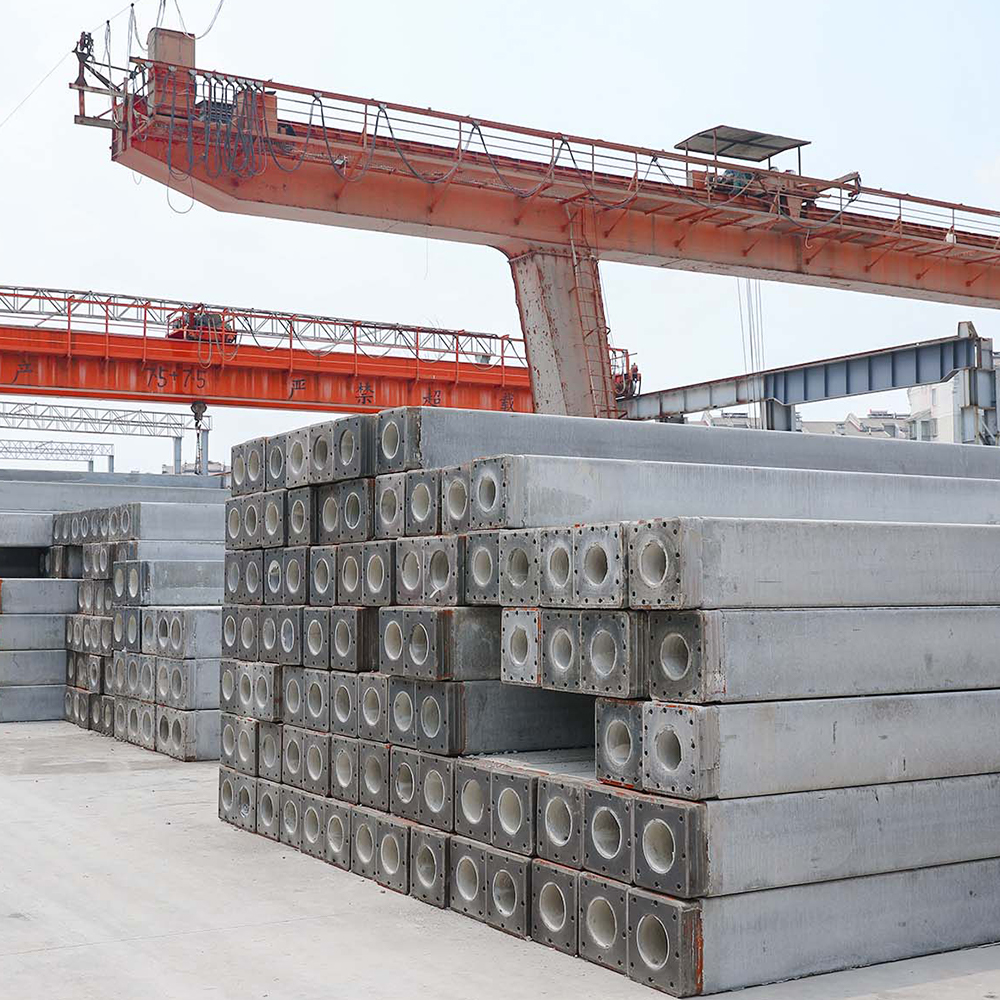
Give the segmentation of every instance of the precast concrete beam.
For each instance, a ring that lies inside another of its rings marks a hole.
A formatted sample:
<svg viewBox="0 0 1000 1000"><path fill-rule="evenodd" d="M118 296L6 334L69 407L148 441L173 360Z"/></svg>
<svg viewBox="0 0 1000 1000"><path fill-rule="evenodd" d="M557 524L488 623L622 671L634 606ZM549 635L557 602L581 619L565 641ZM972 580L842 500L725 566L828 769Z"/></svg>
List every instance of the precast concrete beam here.
<svg viewBox="0 0 1000 1000"><path fill-rule="evenodd" d="M282 748L281 784L301 790L304 784L304 762L308 733L305 729L286 723L281 728Z"/></svg>
<svg viewBox="0 0 1000 1000"><path fill-rule="evenodd" d="M375 479L374 494L374 536L379 539L399 538L406 534L406 473L399 473L379 476Z"/></svg>
<svg viewBox="0 0 1000 1000"><path fill-rule="evenodd" d="M279 793L280 818L279 831L279 841L296 849L301 849L302 794L301 790L282 784Z"/></svg>
<svg viewBox="0 0 1000 1000"><path fill-rule="evenodd" d="M492 768L488 759L459 758L455 760L454 775L454 790L455 798L454 827L456 834L483 843L489 843L492 829L492 803L490 791Z"/></svg>
<svg viewBox="0 0 1000 1000"><path fill-rule="evenodd" d="M911 693L996 687L997 677L992 645L1000 627L1000 606L974 607L832 608L650 612L645 621L650 696L660 700L707 703Z"/></svg>
<svg viewBox="0 0 1000 1000"><path fill-rule="evenodd" d="M628 972L628 885L587 872L580 874L578 884L578 951L579 957L598 965L620 972Z"/></svg>
<svg viewBox="0 0 1000 1000"><path fill-rule="evenodd" d="M0 652L16 650L65 650L66 615L61 614L46 614L42 613L16 614L2 613L0 617ZM101 619L108 623L110 640L110 619Z"/></svg>
<svg viewBox="0 0 1000 1000"><path fill-rule="evenodd" d="M531 921L531 887L532 865L530 857L489 847L486 852L486 875L488 887L487 896L486 922L492 926L518 937L525 938L530 937Z"/></svg>
<svg viewBox="0 0 1000 1000"><path fill-rule="evenodd" d="M331 711L330 702L330 672L327 670L304 668L302 674L302 680L304 692L304 724L308 729L318 732L329 732Z"/></svg>
<svg viewBox="0 0 1000 1000"><path fill-rule="evenodd" d="M220 713L217 709L181 710L156 705L155 710L156 737L155 749L179 760L185 761L218 759L220 752ZM244 754L251 756L255 762L256 746L247 742L252 736L241 734L245 736L237 748L238 759L245 768Z"/></svg>
<svg viewBox="0 0 1000 1000"><path fill-rule="evenodd" d="M422 797L420 787L420 763L421 755L416 751L393 745L390 750L389 812L393 815L413 821L419 820Z"/></svg>
<svg viewBox="0 0 1000 1000"><path fill-rule="evenodd" d="M643 705L643 788L687 799L731 798L868 784L950 777L993 772L1000 753L1000 729L994 723L1000 708L1000 691L993 690L702 706L649 701ZM970 731L978 735L973 741L965 737Z"/></svg>
<svg viewBox="0 0 1000 1000"><path fill-rule="evenodd" d="M441 831L415 824L410 829L410 855L409 860L410 882L410 895L439 908L447 908L449 900L450 837Z"/></svg>
<svg viewBox="0 0 1000 1000"><path fill-rule="evenodd" d="M178 497L177 502L128 502L109 508L108 541L142 540L187 541L218 541L224 537L224 505L218 502L207 503L203 493L199 502L191 502L187 497Z"/></svg>
<svg viewBox="0 0 1000 1000"><path fill-rule="evenodd" d="M500 576L501 568L499 548L500 533L496 531L477 531L466 534L465 603L477 605L498 605L500 601Z"/></svg>
<svg viewBox="0 0 1000 1000"><path fill-rule="evenodd" d="M579 872L547 861L532 859L531 864L531 928L530 935L533 941L574 956L578 954L578 937L577 933Z"/></svg>
<svg viewBox="0 0 1000 1000"><path fill-rule="evenodd" d="M302 766L302 789L315 795L328 796L331 782L330 738L324 733L306 730L302 740L303 755Z"/></svg>
<svg viewBox="0 0 1000 1000"><path fill-rule="evenodd" d="M326 807L327 799L319 795L302 792L302 817L301 821L302 829L300 850L305 854L322 859L326 858Z"/></svg>
<svg viewBox="0 0 1000 1000"><path fill-rule="evenodd" d="M581 691L581 613L571 610L562 611L541 610L535 620L537 631L537 643L540 666L538 673L539 686L555 690ZM509 643L504 649L507 657L512 659L517 646Z"/></svg>
<svg viewBox="0 0 1000 1000"><path fill-rule="evenodd" d="M9 614L69 614L77 610L77 598L78 584L76 580L30 579L0 578L0 612L5 616Z"/></svg>
<svg viewBox="0 0 1000 1000"><path fill-rule="evenodd" d="M410 890L410 872L409 868L410 846L410 824L387 815L380 812L376 824L377 847L374 879L381 885L407 895Z"/></svg>
<svg viewBox="0 0 1000 1000"><path fill-rule="evenodd" d="M643 701L599 698L596 701L595 719L596 737L596 776L599 780L629 788L642 788L643 777Z"/></svg>
<svg viewBox="0 0 1000 1000"><path fill-rule="evenodd" d="M1000 526L955 523L935 525L897 523L693 517L630 525L629 599L632 607L688 609L996 605L1000 600L994 569L1000 560Z"/></svg>
<svg viewBox="0 0 1000 1000"><path fill-rule="evenodd" d="M218 657L195 659L176 659L157 656L156 661L156 693L158 705L183 710L219 709L220 661ZM105 691L111 690L106 686Z"/></svg>
<svg viewBox="0 0 1000 1000"><path fill-rule="evenodd" d="M613 458L629 461L664 461L956 477L1000 479L1000 455L980 446L960 445L946 449L928 448L924 442L863 440L829 435L781 434L758 430L731 429L721 436L712 428L667 423L643 422L492 411L473 411L424 407L383 410L378 416L376 474L456 466L483 457L486 449L495 454L522 454L527 441L537 455Z"/></svg>
<svg viewBox="0 0 1000 1000"><path fill-rule="evenodd" d="M373 479L354 479L316 488L316 543L326 545L368 541L374 537L375 514Z"/></svg>
<svg viewBox="0 0 1000 1000"><path fill-rule="evenodd" d="M63 718L64 697L67 690L60 678L60 683L30 685L0 686L0 722L42 721Z"/></svg>
<svg viewBox="0 0 1000 1000"><path fill-rule="evenodd" d="M78 511L84 503L97 508L107 508L124 503L165 503L169 506L200 507L204 505L221 507L230 494L216 483L203 487L174 485L159 482L160 476L141 477L144 481L137 485L121 482L119 476L96 472L90 481L76 481L71 478L73 473L59 473L60 480L11 480L6 477L0 481L0 511L5 513ZM70 540L74 544L83 544L78 537ZM190 482L191 477L184 477L184 481Z"/></svg>
<svg viewBox="0 0 1000 1000"><path fill-rule="evenodd" d="M377 670L378 664L378 609L359 606L338 606L331 609L330 616L331 653L330 658L331 669L341 671L360 673Z"/></svg>
<svg viewBox="0 0 1000 1000"><path fill-rule="evenodd" d="M354 805L351 809L351 828L352 836L351 859L351 869L354 873L370 879L375 879L379 860L379 841L378 834L381 815L376 811L365 807Z"/></svg>
<svg viewBox="0 0 1000 1000"><path fill-rule="evenodd" d="M398 538L396 546L396 571L395 575L396 587L395 603L402 605L418 605L425 604L425 568L424 554L428 540L422 536L413 538Z"/></svg>
<svg viewBox="0 0 1000 1000"><path fill-rule="evenodd" d="M305 719L305 702L306 698L305 687L305 668L297 666L284 666L281 671L282 687L281 701L282 709L282 723L286 726L303 726Z"/></svg>
<svg viewBox="0 0 1000 1000"><path fill-rule="evenodd" d="M303 427L288 432L284 435L285 443L285 475L284 486L289 489L307 485L309 480L310 464L309 457L309 427Z"/></svg>
<svg viewBox="0 0 1000 1000"><path fill-rule="evenodd" d="M19 547L50 547L54 540L54 516L50 513L22 511L12 511L4 514L0 521L0 548Z"/></svg>
<svg viewBox="0 0 1000 1000"><path fill-rule="evenodd" d="M684 516L996 524L1000 516L994 480L722 465L567 458L535 455L509 455L472 462L471 526L475 529L518 529Z"/></svg>
<svg viewBox="0 0 1000 1000"><path fill-rule="evenodd" d="M314 546L309 548L309 603L314 606L332 606L337 604L337 567L335 546Z"/></svg>
<svg viewBox="0 0 1000 1000"><path fill-rule="evenodd" d="M418 795L419 799L418 818L421 823L448 832L453 831L455 806L454 783L455 760L451 758L420 752L418 760Z"/></svg>
<svg viewBox="0 0 1000 1000"><path fill-rule="evenodd" d="M302 613L302 627L303 641L302 664L307 667L329 670L330 666L330 609L326 608L304 607Z"/></svg>
<svg viewBox="0 0 1000 1000"><path fill-rule="evenodd" d="M500 609L464 607L444 608L395 607L379 609L379 670L384 673L429 680L468 680L499 679L500 665L497 653L500 643Z"/></svg>
<svg viewBox="0 0 1000 1000"><path fill-rule="evenodd" d="M325 857L328 863L345 870L351 870L352 826L352 810L350 806L329 799L326 803L326 826L325 831L326 853Z"/></svg>
<svg viewBox="0 0 1000 1000"><path fill-rule="evenodd" d="M358 740L358 800L359 804L388 813L390 806L390 745L386 743L377 743L365 740Z"/></svg>
<svg viewBox="0 0 1000 1000"><path fill-rule="evenodd" d="M377 741L388 741L389 716L391 712L388 689L388 677L377 673L364 673L358 675L358 737Z"/></svg>
<svg viewBox="0 0 1000 1000"><path fill-rule="evenodd" d="M457 836L452 836L450 844L450 907L457 912L481 921L485 921L487 912L487 895L489 891L486 860L487 856L487 848L479 843Z"/></svg>
<svg viewBox="0 0 1000 1000"><path fill-rule="evenodd" d="M1000 815L1000 778L995 774L960 777L692 803L655 795L635 795L633 821L635 885L683 898L723 895L996 857L1000 846L998 819Z"/></svg>
<svg viewBox="0 0 1000 1000"><path fill-rule="evenodd" d="M217 656L220 646L222 608L194 606L190 607L143 608L143 652L151 652L176 659L193 659ZM145 649L147 622L151 622L153 631L153 648Z"/></svg>
<svg viewBox="0 0 1000 1000"><path fill-rule="evenodd" d="M364 568L365 545L359 542L337 545L337 591L338 603L345 605L363 606Z"/></svg>
<svg viewBox="0 0 1000 1000"><path fill-rule="evenodd" d="M225 552L225 543L221 535L218 539L185 541L143 540L120 541L107 543L112 563L139 560L148 561L167 560L172 561L211 560L223 560Z"/></svg>
<svg viewBox="0 0 1000 1000"><path fill-rule="evenodd" d="M219 815L222 820L250 832L256 832L256 802L257 786L256 779L224 767L219 768Z"/></svg>
<svg viewBox="0 0 1000 1000"><path fill-rule="evenodd" d="M441 501L441 470L427 469L405 473L404 486L404 532L407 536L430 535L442 534Z"/></svg>
<svg viewBox="0 0 1000 1000"><path fill-rule="evenodd" d="M466 533L470 527L470 470L468 464L439 469L440 481L440 495L439 504L441 523L441 534Z"/></svg>
<svg viewBox="0 0 1000 1000"><path fill-rule="evenodd" d="M423 587L421 604L451 606L462 604L465 591L466 563L465 537L460 535L427 536L422 551L423 569L422 573Z"/></svg>
<svg viewBox="0 0 1000 1000"><path fill-rule="evenodd" d="M710 993L983 944L996 939L995 915L1000 907L1000 861L991 859L684 902L633 888L628 890L629 978L679 996ZM887 914L905 915L905 920L886 919Z"/></svg>
<svg viewBox="0 0 1000 1000"><path fill-rule="evenodd" d="M331 670L330 677L330 733L357 738L359 732L359 674Z"/></svg>
<svg viewBox="0 0 1000 1000"><path fill-rule="evenodd" d="M261 494L255 502L260 526L257 544L263 549L282 548L289 544L288 538L287 511L287 490L279 489ZM230 547L248 548L252 532L248 532L243 523L248 508L245 500L233 499L227 507L227 541ZM237 511L235 516L232 512L234 506Z"/></svg>
<svg viewBox="0 0 1000 1000"><path fill-rule="evenodd" d="M315 491L309 487L302 487L288 491L286 499L287 513L287 546L309 546L315 542L317 518L315 508ZM266 511L265 509L264 529L266 532Z"/></svg>
<svg viewBox="0 0 1000 1000"><path fill-rule="evenodd" d="M117 565L124 567L127 584L125 603L129 606L171 606L216 605L222 603L224 589L223 582L223 564L220 560L209 562L195 561L135 561Z"/></svg>
<svg viewBox="0 0 1000 1000"><path fill-rule="evenodd" d="M258 775L260 779L265 779L280 785L282 776L283 758L283 750L282 727L279 723L260 722L258 726Z"/></svg>
<svg viewBox="0 0 1000 1000"><path fill-rule="evenodd" d="M275 841L279 841L279 829L281 820L280 797L280 784L261 778L257 779L256 825L256 833L268 839Z"/></svg>
<svg viewBox="0 0 1000 1000"><path fill-rule="evenodd" d="M372 540L362 544L360 558L362 570L360 603L364 606L377 607L386 606L393 603L395 591L395 540Z"/></svg>
<svg viewBox="0 0 1000 1000"><path fill-rule="evenodd" d="M331 736L329 754L332 797L354 805L359 802L359 740L348 737Z"/></svg>
<svg viewBox="0 0 1000 1000"><path fill-rule="evenodd" d="M450 756L471 753L588 746L593 738L593 704L589 699L568 693L530 690L496 681L416 682L390 677L389 683L390 720L389 742Z"/></svg>

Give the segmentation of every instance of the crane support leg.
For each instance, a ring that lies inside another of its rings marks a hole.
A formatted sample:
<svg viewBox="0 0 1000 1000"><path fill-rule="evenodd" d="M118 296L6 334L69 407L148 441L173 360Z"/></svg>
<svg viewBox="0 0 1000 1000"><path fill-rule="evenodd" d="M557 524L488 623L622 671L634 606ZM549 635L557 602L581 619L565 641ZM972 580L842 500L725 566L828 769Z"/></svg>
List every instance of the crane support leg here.
<svg viewBox="0 0 1000 1000"><path fill-rule="evenodd" d="M593 256L551 252L547 250L533 249L509 258L525 344L536 412L566 415L612 417L617 415L608 346L608 332L600 289L597 260Z"/></svg>

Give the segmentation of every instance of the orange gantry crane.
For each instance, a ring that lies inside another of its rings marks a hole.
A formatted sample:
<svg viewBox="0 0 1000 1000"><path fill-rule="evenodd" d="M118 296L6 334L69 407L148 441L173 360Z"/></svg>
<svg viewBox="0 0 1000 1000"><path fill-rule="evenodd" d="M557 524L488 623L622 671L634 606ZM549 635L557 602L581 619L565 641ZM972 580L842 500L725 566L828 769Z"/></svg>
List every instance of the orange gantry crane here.
<svg viewBox="0 0 1000 1000"><path fill-rule="evenodd" d="M67 290L0 286L0 393L225 405L351 412L364 412L405 405L427 405L531 412L533 407L522 339L489 334ZM619 367L627 367L627 356L620 356Z"/></svg>
<svg viewBox="0 0 1000 1000"><path fill-rule="evenodd" d="M149 34L149 59L135 59L116 81L100 71L85 35L78 47L80 108L76 122L112 129L112 159L219 210L491 245L507 256L513 276L536 410L603 416L618 412L597 261L606 260L771 279L990 307L1000 306L1000 212L863 186L857 173L830 180L720 159L718 145L661 150L544 131L197 68L193 36L156 28ZM111 99L98 116L87 116L84 103L88 91Z"/></svg>

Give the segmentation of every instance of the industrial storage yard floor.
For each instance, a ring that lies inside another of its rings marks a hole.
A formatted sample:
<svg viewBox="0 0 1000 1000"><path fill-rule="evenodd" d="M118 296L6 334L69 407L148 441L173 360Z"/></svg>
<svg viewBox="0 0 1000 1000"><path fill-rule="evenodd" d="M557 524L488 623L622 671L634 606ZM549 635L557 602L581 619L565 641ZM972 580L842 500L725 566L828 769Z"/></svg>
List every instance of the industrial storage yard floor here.
<svg viewBox="0 0 1000 1000"><path fill-rule="evenodd" d="M606 1000L657 996L621 976L378 887L373 883L221 823L216 817L217 763L185 764L57 722L0 725L0 998L73 998L274 998L288 1000L372 997L381 1000L481 1000L541 997ZM931 1000L994 1000L1000 996L1000 946L957 952L742 991L744 1000Z"/></svg>

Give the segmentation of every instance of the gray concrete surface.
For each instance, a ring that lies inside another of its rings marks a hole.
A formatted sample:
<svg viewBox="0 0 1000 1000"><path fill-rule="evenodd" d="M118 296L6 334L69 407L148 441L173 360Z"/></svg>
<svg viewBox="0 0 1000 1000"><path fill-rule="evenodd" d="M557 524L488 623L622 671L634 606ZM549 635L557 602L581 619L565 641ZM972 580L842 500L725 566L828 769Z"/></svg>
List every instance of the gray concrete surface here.
<svg viewBox="0 0 1000 1000"><path fill-rule="evenodd" d="M217 765L180 763L58 723L0 725L0 998L104 999L110 995L158 1000L277 998L281 1000L351 1000L362 995L388 1000L505 1000L520 996L604 1000L652 998L658 995L613 973L392 892L261 837L243 834L216 819ZM989 1000L1000 995L1000 947L986 947L742 991L741 1000Z"/></svg>

